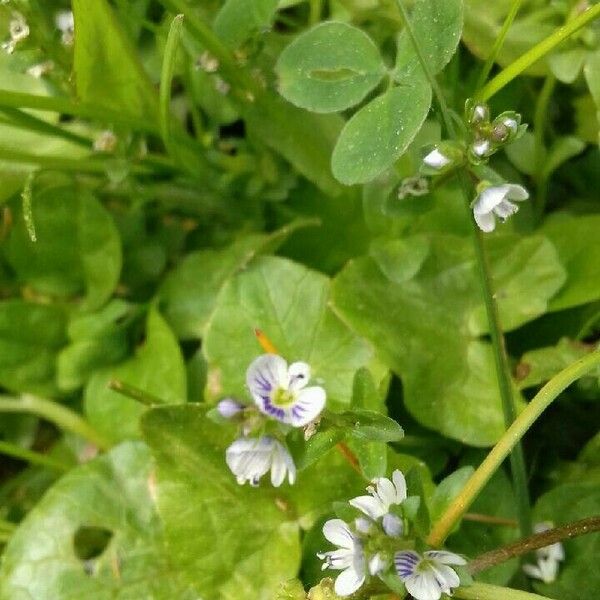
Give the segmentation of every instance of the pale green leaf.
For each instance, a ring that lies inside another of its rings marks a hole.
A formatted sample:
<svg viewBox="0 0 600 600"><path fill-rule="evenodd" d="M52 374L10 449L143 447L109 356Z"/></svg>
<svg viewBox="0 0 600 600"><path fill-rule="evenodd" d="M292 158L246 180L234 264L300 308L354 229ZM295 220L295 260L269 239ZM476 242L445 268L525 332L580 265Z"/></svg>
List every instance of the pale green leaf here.
<svg viewBox="0 0 600 600"><path fill-rule="evenodd" d="M429 111L431 100L431 87L419 78L409 84L391 88L383 94L359 110L346 124L337 142L331 159L333 174L341 182L348 185L370 181L390 166L404 153L422 125Z"/></svg>
<svg viewBox="0 0 600 600"><path fill-rule="evenodd" d="M215 19L213 29L222 41L232 48L238 47L250 37L257 33L261 33L270 27L278 6L278 0L227 0L220 9Z"/></svg>
<svg viewBox="0 0 600 600"><path fill-rule="evenodd" d="M298 106L316 112L334 112L343 110L357 104L378 84L385 72L385 67L375 43L362 31L350 25L339 22L324 22L297 37L281 54L276 65L276 70L279 80L279 91L289 101Z"/></svg>

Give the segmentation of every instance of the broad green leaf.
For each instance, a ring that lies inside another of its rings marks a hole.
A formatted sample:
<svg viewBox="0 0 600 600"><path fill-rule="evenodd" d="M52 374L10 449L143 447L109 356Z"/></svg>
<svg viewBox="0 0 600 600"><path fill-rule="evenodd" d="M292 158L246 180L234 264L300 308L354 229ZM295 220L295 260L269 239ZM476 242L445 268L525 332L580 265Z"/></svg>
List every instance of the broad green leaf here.
<svg viewBox="0 0 600 600"><path fill-rule="evenodd" d="M92 424L109 439L116 441L139 437L139 418L145 408L137 402L109 389L108 384L113 380L120 380L168 403L180 403L186 401L186 378L185 367L179 346L176 339L166 323L156 310L152 308L148 315L145 341L133 357L124 363L97 371L89 381L85 389L85 413Z"/></svg>
<svg viewBox="0 0 600 600"><path fill-rule="evenodd" d="M341 22L324 22L298 36L281 54L275 67L279 80L279 91L289 101L298 106L316 112L336 112L352 107L361 101L381 80L385 72L385 67L376 45L362 30Z"/></svg>
<svg viewBox="0 0 600 600"><path fill-rule="evenodd" d="M430 71L435 74L442 70L452 58L460 42L463 25L463 0L416 0L410 18L413 31ZM418 56L407 32L403 31L399 36L395 72L395 78L401 82L411 81L416 72L424 77Z"/></svg>
<svg viewBox="0 0 600 600"><path fill-rule="evenodd" d="M586 355L591 350L583 344L574 341L567 338L562 338L557 345L538 349L525 353L516 368L516 374L519 387L523 389L543 384L572 363Z"/></svg>
<svg viewBox="0 0 600 600"><path fill-rule="evenodd" d="M574 157L582 153L586 146L585 142L574 136L561 136L556 139L554 143L548 151L544 161L544 175L548 177L563 164Z"/></svg>
<svg viewBox="0 0 600 600"><path fill-rule="evenodd" d="M469 334L467 325L470 311L480 300L471 248L468 241L454 236L433 236L431 240L431 250L417 277L401 284L393 283L386 278L372 259L364 257L351 263L335 278L332 292L334 307L357 332L371 340L386 364L402 377L405 404L410 413L422 424L468 444L485 446L494 443L504 429L500 398L498 394L492 350L489 344Z"/></svg>
<svg viewBox="0 0 600 600"><path fill-rule="evenodd" d="M417 78L409 84L392 88L359 110L345 125L338 139L332 156L331 163L334 176L341 182L347 185L368 182L392 165L405 151L421 127L429 111L431 100L431 90L430 85Z"/></svg>
<svg viewBox="0 0 600 600"><path fill-rule="evenodd" d="M339 195L343 189L330 172L330 161L335 142L343 126L343 119L335 115L321 115L311 114L288 103L277 95L266 92L261 94L252 102L247 103L239 108L248 128L249 137L257 138L277 152L304 176L326 193L333 196Z"/></svg>
<svg viewBox="0 0 600 600"><path fill-rule="evenodd" d="M179 338L190 339L202 337L207 322L214 308L217 296L222 288L235 273L243 269L257 256L265 252L273 251L295 230L310 223L306 221L298 221L269 234L253 234L241 238L226 248L202 250L188 254L178 266L169 273L159 291L165 317Z"/></svg>
<svg viewBox="0 0 600 600"><path fill-rule="evenodd" d="M260 257L227 283L220 295L206 331L203 348L209 364L207 398L214 400L224 395L235 395L246 398L245 379L246 368L262 351L253 333L257 327L271 340L278 352L290 362L301 360L311 364L312 379L322 384L326 390L329 404L349 404L352 392L353 377L356 370L370 362L373 356L371 347L362 339L353 334L328 307L329 278L285 259L272 257Z"/></svg>
<svg viewBox="0 0 600 600"><path fill-rule="evenodd" d="M306 594L303 586L300 580L296 579L291 579L281 584L280 588L277 591L274 600L306 600Z"/></svg>
<svg viewBox="0 0 600 600"><path fill-rule="evenodd" d="M112 294L119 280L122 259L120 239L111 215L89 192L69 187L55 187L44 190L33 197L33 217L38 241L31 241L21 210L18 214L16 225L10 236L8 258L21 282L31 286L39 293L63 297L82 296L79 307L83 310L92 310L101 306Z"/></svg>
<svg viewBox="0 0 600 600"><path fill-rule="evenodd" d="M396 239L392 240L380 239L374 240L371 246L369 254L376 262L386 277L395 283L402 283L413 278L418 272L426 258L429 251L429 241L423 236L415 236L405 239Z"/></svg>
<svg viewBox="0 0 600 600"><path fill-rule="evenodd" d="M66 312L58 306L31 303L15 299L0 302L0 385L12 391L37 393L43 395L53 395L56 391L55 377L56 363L56 355L66 342Z"/></svg>
<svg viewBox="0 0 600 600"><path fill-rule="evenodd" d="M342 427L353 437L369 441L384 442L396 442L401 440L404 434L402 428L397 422L390 418L377 412L369 410L356 408L332 416L337 426Z"/></svg>
<svg viewBox="0 0 600 600"><path fill-rule="evenodd" d="M169 556L184 572L185 578L201 597L229 600L272 600L281 583L297 575L300 564L299 527L310 527L317 517L330 509L330 501L345 499L360 490L360 480L337 454L328 454L316 465L299 474L296 484L272 488L268 481L256 488L238 485L225 463L224 452L229 443L227 430L205 419L203 407L188 405L153 409L143 417L143 432L155 455L158 465L158 507L165 526Z"/></svg>
<svg viewBox="0 0 600 600"><path fill-rule="evenodd" d="M0 598L15 600L46 598L56 600L106 599L137 600L144 598L175 598L183 600L193 600L197 597L181 579L181 567L167 552L163 542L162 527L155 508L151 456L146 446L140 443L127 443L85 465L79 466L56 483L28 515L6 547L0 572ZM108 543L98 556L87 559L76 552L75 539L91 528L100 528L111 535Z"/></svg>
<svg viewBox="0 0 600 600"><path fill-rule="evenodd" d="M238 47L250 37L257 33L261 33L270 27L278 6L278 0L227 0L220 9L214 21L213 29L222 41L232 48Z"/></svg>
<svg viewBox="0 0 600 600"><path fill-rule="evenodd" d="M557 579L554 583L546 584L534 582L534 589L542 595L563 600L580 600L600 597L600 572L596 569L590 568L590 558L600 555L600 534L596 532L563 541L565 560L560 566ZM542 496L535 505L534 514L535 522L550 521L557 525L564 525L583 518L597 516L600 512L600 486L597 480L584 480L560 485Z"/></svg>
<svg viewBox="0 0 600 600"><path fill-rule="evenodd" d="M475 470L470 466L466 466L458 469L443 479L437 486L435 491L429 501L429 511L431 519L435 522L444 512L460 492Z"/></svg>
<svg viewBox="0 0 600 600"><path fill-rule="evenodd" d="M586 59L588 53L585 47L579 46L575 46L567 49L562 49L549 55L547 59L549 68L554 76L560 81L566 84L572 84L579 76Z"/></svg>
<svg viewBox="0 0 600 600"><path fill-rule="evenodd" d="M121 26L107 0L73 0L72 5L76 29L74 56L75 83L78 97L81 101L101 106L139 118L156 119L158 106L156 91L138 59L136 48Z"/></svg>
<svg viewBox="0 0 600 600"><path fill-rule="evenodd" d="M550 310L555 311L591 302L600 298L600 238L598 234L600 226L600 215L586 215L576 216L563 213L555 213L547 218L540 231L549 238L557 249L558 255L567 272L567 281L559 292L550 302Z"/></svg>

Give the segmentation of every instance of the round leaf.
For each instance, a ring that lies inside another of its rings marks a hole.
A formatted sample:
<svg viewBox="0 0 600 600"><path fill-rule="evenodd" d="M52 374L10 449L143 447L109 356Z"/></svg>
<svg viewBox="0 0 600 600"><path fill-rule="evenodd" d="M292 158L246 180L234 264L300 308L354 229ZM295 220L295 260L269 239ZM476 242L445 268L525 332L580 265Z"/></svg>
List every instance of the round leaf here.
<svg viewBox="0 0 600 600"><path fill-rule="evenodd" d="M361 30L341 22L325 22L302 34L282 52L276 66L276 71L279 77L279 89L281 94L292 103L312 111L325 113L343 110L357 104L378 84L385 72L385 68L377 47L369 37Z"/></svg>

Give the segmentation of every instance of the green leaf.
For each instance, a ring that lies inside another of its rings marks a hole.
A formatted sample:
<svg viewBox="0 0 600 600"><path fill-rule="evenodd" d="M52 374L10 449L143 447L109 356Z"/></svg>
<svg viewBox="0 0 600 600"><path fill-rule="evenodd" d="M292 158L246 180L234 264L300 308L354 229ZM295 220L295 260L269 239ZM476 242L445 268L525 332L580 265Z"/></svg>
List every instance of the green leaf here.
<svg viewBox="0 0 600 600"><path fill-rule="evenodd" d="M278 153L303 175L327 194L335 196L341 193L342 187L331 174L330 161L335 142L343 126L343 120L335 115L323 115L311 114L284 101L280 96L266 92L259 95L254 102L245 103L240 109L247 125L249 137L258 139Z"/></svg>
<svg viewBox="0 0 600 600"><path fill-rule="evenodd" d="M372 242L369 254L375 260L382 271L393 283L402 283L411 279L418 273L429 252L429 241L423 236L415 236L405 239L396 239L392 240L382 239L377 239Z"/></svg>
<svg viewBox="0 0 600 600"><path fill-rule="evenodd" d="M325 113L340 111L353 106L360 102L381 80L385 72L385 67L378 49L369 36L359 29L341 22L324 22L298 36L281 54L275 67L279 80L279 91L289 101L298 106L312 111Z"/></svg>
<svg viewBox="0 0 600 600"><path fill-rule="evenodd" d="M122 260L120 239L110 213L88 192L70 187L56 187L46 189L35 196L33 202L33 215L37 236L37 242L31 241L22 212L18 213L16 225L12 232L9 243L8 257L20 280L30 285L40 293L65 297L78 296L86 292L80 303L81 310L93 310L101 306L112 294L119 280Z"/></svg>
<svg viewBox="0 0 600 600"><path fill-rule="evenodd" d="M37 393L41 395L52 395L56 393L55 375L56 363L56 355L61 347L66 343L66 312L57 306L31 303L15 299L0 302L0 385L12 391Z"/></svg>
<svg viewBox="0 0 600 600"><path fill-rule="evenodd" d="M498 393L491 345L469 333L468 323L472 308L480 303L480 292L476 277L472 248L467 239L442 235L430 236L430 252L417 276L410 281L398 284L387 279L373 260L365 257L351 262L334 280L332 297L335 308L354 329L373 343L384 362L402 378L405 404L410 413L422 424L455 439L474 445L484 446L494 443L504 430L501 402Z"/></svg>
<svg viewBox="0 0 600 600"><path fill-rule="evenodd" d="M588 53L587 49L581 46L577 46L567 49L552 53L547 58L548 64L553 75L561 82L567 84L572 84L578 78L580 74Z"/></svg>
<svg viewBox="0 0 600 600"><path fill-rule="evenodd" d="M391 418L374 411L356 408L331 417L335 419L336 425L344 427L352 437L369 441L384 442L396 442L401 440L404 434L401 426Z"/></svg>
<svg viewBox="0 0 600 600"><path fill-rule="evenodd" d="M28 515L6 547L0 572L0 597L21 600L28 598L51 598L55 600L74 600L84 598L104 599L177 598L183 600L192 600L197 597L181 580L180 567L165 550L161 524L155 509L152 487L152 463L147 449L142 443L128 443L89 463L78 467L59 480ZM81 548L78 555L75 541L92 528L108 532L111 538L98 556L86 559L85 548Z"/></svg>
<svg viewBox="0 0 600 600"><path fill-rule="evenodd" d="M291 579L281 584L280 588L277 591L274 600L306 600L306 595L302 583L297 579Z"/></svg>
<svg viewBox="0 0 600 600"><path fill-rule="evenodd" d="M209 364L207 398L214 400L226 394L244 398L246 394L245 377L246 368L262 351L254 336L254 329L259 328L271 340L278 352L290 362L301 360L310 364L313 380L321 382L327 393L329 404L349 404L355 370L369 363L373 356L371 347L362 339L354 335L328 307L329 278L283 258L260 257L228 282L219 296L216 308L207 327L203 348Z"/></svg>
<svg viewBox="0 0 600 600"><path fill-rule="evenodd" d="M214 22L213 29L222 41L230 47L235 48L239 46L249 38L256 33L261 33L270 27L277 9L278 0L227 0L218 12Z"/></svg>
<svg viewBox="0 0 600 600"><path fill-rule="evenodd" d="M256 488L238 485L225 463L224 453L228 443L226 429L215 425L204 417L203 409L196 405L152 409L144 416L142 425L145 437L153 449L158 465L158 508L165 525L169 557L183 570L185 578L201 597L229 600L271 600L282 582L296 576L300 563L299 527L310 527L318 516L329 510L331 501L349 498L360 489L361 481L337 453L327 454L317 465L299 473L296 485L274 488L266 481Z"/></svg>
<svg viewBox="0 0 600 600"><path fill-rule="evenodd" d="M590 557L598 556L600 552L600 534L594 533L563 541L566 560L560 565L557 581L549 584L534 582L535 591L543 595L564 600L580 600L584 598L597 598L600 594L600 573L595 569L590 569ZM597 516L600 512L600 486L597 480L586 480L560 485L542 496L535 505L534 516L536 522L550 521L557 525L564 525L583 518Z"/></svg>
<svg viewBox="0 0 600 600"><path fill-rule="evenodd" d="M463 0L417 0L412 11L410 18L413 31L430 70L434 75L442 70L448 63L456 51L461 38L463 23ZM412 80L417 72L424 77L419 59L414 49L411 39L407 32L403 30L398 39L395 73L395 80L404 82Z"/></svg>
<svg viewBox="0 0 600 600"><path fill-rule="evenodd" d="M567 338L562 338L557 345L538 349L525 353L516 368L516 372L519 388L524 389L539 385L546 382L569 365L587 354L591 349L580 343L576 342Z"/></svg>
<svg viewBox="0 0 600 600"><path fill-rule="evenodd" d="M226 248L203 250L187 254L181 263L169 273L159 291L159 298L166 318L179 338L184 339L201 338L220 291L231 277L244 268L257 256L263 253L273 251L293 232L302 227L313 223L308 221L297 221L270 234L255 234L242 237Z"/></svg>
<svg viewBox="0 0 600 600"><path fill-rule="evenodd" d="M345 125L336 144L331 161L334 177L346 185L368 182L392 165L405 151L421 127L429 111L431 103L431 87L422 80L416 80L408 84L392 88L359 110Z"/></svg>
<svg viewBox="0 0 600 600"><path fill-rule="evenodd" d="M567 272L567 281L558 294L553 297L550 303L550 311L556 311L591 302L600 298L600 239L597 233L600 227L600 215L588 215L576 216L563 213L555 213L548 217L542 226L541 232L552 241L557 250L559 258Z"/></svg>
<svg viewBox="0 0 600 600"><path fill-rule="evenodd" d="M551 174L563 164L572 158L582 153L586 146L585 142L574 136L559 136L548 151L544 161L544 176L548 178Z"/></svg>
<svg viewBox="0 0 600 600"><path fill-rule="evenodd" d="M429 511L431 519L434 523L440 517L462 490L464 486L473 473L475 469L469 465L458 469L443 479L438 485L429 502Z"/></svg>
<svg viewBox="0 0 600 600"><path fill-rule="evenodd" d="M108 384L113 380L119 380L159 398L167 403L180 403L186 401L186 375L184 362L177 340L163 319L156 310L152 309L148 315L145 342L137 351L135 356L120 365L103 369L93 375L85 389L85 413L92 424L110 440L118 441L139 436L139 417L144 411L144 407L135 401L109 389Z"/></svg>
<svg viewBox="0 0 600 600"><path fill-rule="evenodd" d="M158 96L150 80L144 70L137 56L137 50L117 19L112 9L106 0L73 0L72 5L75 21L76 34L75 39L74 62L75 80L78 98L83 102L98 105L136 117L158 120Z"/></svg>

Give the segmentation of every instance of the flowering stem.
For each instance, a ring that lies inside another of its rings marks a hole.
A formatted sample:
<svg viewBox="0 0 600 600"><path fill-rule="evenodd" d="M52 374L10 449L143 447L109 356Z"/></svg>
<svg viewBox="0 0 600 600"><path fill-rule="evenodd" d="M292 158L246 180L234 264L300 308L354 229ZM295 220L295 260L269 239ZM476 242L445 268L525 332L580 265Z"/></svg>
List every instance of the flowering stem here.
<svg viewBox="0 0 600 600"><path fill-rule="evenodd" d="M108 383L108 388L124 396L139 402L144 405L152 407L154 406L167 404L165 401L145 391L119 380L113 380Z"/></svg>
<svg viewBox="0 0 600 600"><path fill-rule="evenodd" d="M480 73L475 90L480 90L485 84L488 78L492 68L496 60L503 45L509 30L515 18L523 3L523 0L513 0L511 8L496 39L491 51Z"/></svg>
<svg viewBox="0 0 600 600"><path fill-rule="evenodd" d="M453 593L453 597L465 600L552 600L547 597L532 593L505 587L476 582L469 586L457 588Z"/></svg>
<svg viewBox="0 0 600 600"><path fill-rule="evenodd" d="M60 471L68 471L71 467L48 456L22 447L18 445L3 441L0 441L0 454L2 454L37 465L51 468Z"/></svg>
<svg viewBox="0 0 600 600"><path fill-rule="evenodd" d="M67 408L55 402L29 395L25 395L19 398L0 397L0 412L16 412L29 413L45 419L57 425L60 429L74 433L89 441L102 450L108 450L111 444L85 420L81 416Z"/></svg>
<svg viewBox="0 0 600 600"><path fill-rule="evenodd" d="M441 545L459 520L464 514L511 451L546 408L572 383L600 365L600 349L573 363L555 376L542 388L520 414L479 466L458 495L435 524L426 541L433 546Z"/></svg>
<svg viewBox="0 0 600 600"><path fill-rule="evenodd" d="M495 361L498 383L502 404L506 429L514 422L516 411L512 394L512 383L509 365L505 349L505 343L493 290L491 271L489 266L482 234L474 220L469 208L470 200L469 184L464 169L459 174L459 179L465 200L465 205L469 213L469 220L471 224L474 248L489 326ZM528 535L531 531L530 507L524 456L521 446L516 444L511 455L511 470L517 499L519 520L522 535ZM407 31L426 75L437 98L447 131L451 138L457 139L456 132L442 92L420 48L419 43L414 34L403 0L398 0Z"/></svg>
<svg viewBox="0 0 600 600"><path fill-rule="evenodd" d="M584 519L539 533L481 555L469 563L468 569L471 574L478 573L510 559L553 544L561 541L600 530L600 515Z"/></svg>
<svg viewBox="0 0 600 600"><path fill-rule="evenodd" d="M595 4L561 27L557 29L554 33L543 40L520 57L503 70L486 85L479 93L477 97L479 100L486 101L556 47L580 29L600 16L600 4Z"/></svg>

